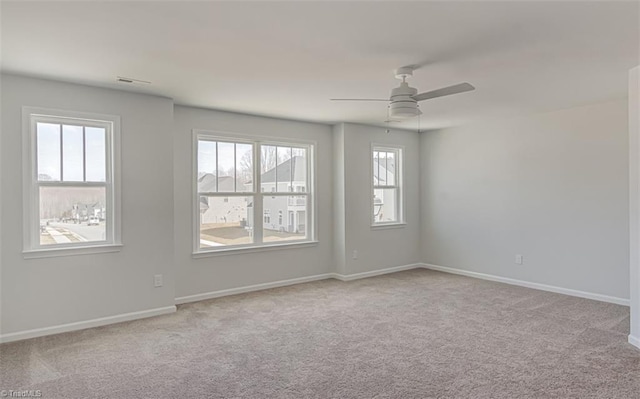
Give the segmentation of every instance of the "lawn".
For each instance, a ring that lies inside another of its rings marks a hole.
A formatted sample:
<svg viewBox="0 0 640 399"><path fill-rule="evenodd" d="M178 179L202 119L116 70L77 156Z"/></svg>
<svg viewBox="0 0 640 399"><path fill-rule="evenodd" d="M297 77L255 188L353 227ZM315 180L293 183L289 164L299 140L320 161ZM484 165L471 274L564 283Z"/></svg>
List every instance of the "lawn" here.
<svg viewBox="0 0 640 399"><path fill-rule="evenodd" d="M200 238L204 240L211 241L226 245L234 245L250 243L252 241L248 230L238 224L226 223L228 224L214 223L202 225ZM280 232L272 230L265 230L264 235L264 241L269 242L285 240L292 240L304 238L305 234L299 234L284 232Z"/></svg>

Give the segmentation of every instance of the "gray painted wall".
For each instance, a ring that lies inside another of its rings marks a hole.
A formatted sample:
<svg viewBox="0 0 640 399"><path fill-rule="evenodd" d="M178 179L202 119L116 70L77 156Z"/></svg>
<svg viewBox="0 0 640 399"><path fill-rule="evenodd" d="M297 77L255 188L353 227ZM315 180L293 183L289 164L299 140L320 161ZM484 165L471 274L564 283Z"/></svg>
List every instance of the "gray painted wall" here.
<svg viewBox="0 0 640 399"><path fill-rule="evenodd" d="M427 263L629 299L629 256L628 157L627 102L622 100L504 121L499 121L424 133L421 137L422 173L422 259ZM524 254L524 265L515 265L515 254Z"/></svg>
<svg viewBox="0 0 640 399"><path fill-rule="evenodd" d="M1 313L3 334L75 322L174 305L173 256L173 172L173 143L171 131L173 104L170 99L72 84L2 74L2 151L1 155L2 209L2 244ZM22 222L22 106L41 107L121 116L122 194L122 238L124 246L120 252L39 259L23 259ZM164 274L164 287L154 288L153 274Z"/></svg>

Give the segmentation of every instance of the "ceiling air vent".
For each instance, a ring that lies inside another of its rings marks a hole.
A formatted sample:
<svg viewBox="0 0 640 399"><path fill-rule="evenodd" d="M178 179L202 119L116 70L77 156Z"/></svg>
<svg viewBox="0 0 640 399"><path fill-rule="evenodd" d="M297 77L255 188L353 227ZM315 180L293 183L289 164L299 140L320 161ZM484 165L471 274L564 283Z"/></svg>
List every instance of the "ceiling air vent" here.
<svg viewBox="0 0 640 399"><path fill-rule="evenodd" d="M117 76L117 77L116 81L121 83L134 84L139 84L146 85L151 84L151 82L132 78Z"/></svg>

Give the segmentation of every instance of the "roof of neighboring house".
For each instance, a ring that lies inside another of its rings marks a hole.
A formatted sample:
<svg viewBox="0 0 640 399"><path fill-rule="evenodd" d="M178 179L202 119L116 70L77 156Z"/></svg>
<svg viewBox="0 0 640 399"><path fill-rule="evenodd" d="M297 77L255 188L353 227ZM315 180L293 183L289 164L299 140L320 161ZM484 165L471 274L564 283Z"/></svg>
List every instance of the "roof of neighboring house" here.
<svg viewBox="0 0 640 399"><path fill-rule="evenodd" d="M295 156L271 169L262 174L261 179L261 183L275 183L276 175L277 174L279 182L284 182L292 180L295 181L306 181L306 158L302 156ZM293 169L293 178L291 173Z"/></svg>
<svg viewBox="0 0 640 399"><path fill-rule="evenodd" d="M220 176L217 180L215 174L207 173L198 178L198 192L214 192L218 191L227 192L234 192L234 178L230 176ZM216 190L216 184L220 183L219 190Z"/></svg>

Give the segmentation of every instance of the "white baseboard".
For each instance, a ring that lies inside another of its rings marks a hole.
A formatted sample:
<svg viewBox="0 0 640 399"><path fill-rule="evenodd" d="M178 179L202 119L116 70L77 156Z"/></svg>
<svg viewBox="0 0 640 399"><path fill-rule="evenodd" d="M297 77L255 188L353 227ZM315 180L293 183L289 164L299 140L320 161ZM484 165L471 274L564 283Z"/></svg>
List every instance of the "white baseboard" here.
<svg viewBox="0 0 640 399"><path fill-rule="evenodd" d="M413 264L400 266L353 274L345 275L337 273L328 273L304 277L240 287L215 291L192 295L179 297L175 299L175 304L182 304L194 302L226 296L239 294L287 286L332 278L342 281L349 281L412 269L421 268L423 264Z"/></svg>
<svg viewBox="0 0 640 399"><path fill-rule="evenodd" d="M359 279L377 276L392 273L419 268L423 268L423 264L419 263L415 263L417 264L412 264L393 267L371 271L352 274L345 275L336 273L332 273L332 277L341 281L351 281Z"/></svg>
<svg viewBox="0 0 640 399"><path fill-rule="evenodd" d="M0 335L0 343L4 343L55 334L79 330L96 327L155 316L172 313L176 311L176 306L165 307L116 315L84 321L70 323L49 327L28 330Z"/></svg>
<svg viewBox="0 0 640 399"><path fill-rule="evenodd" d="M633 345L640 349L640 338L632 335L629 335L628 338L628 342Z"/></svg>
<svg viewBox="0 0 640 399"><path fill-rule="evenodd" d="M560 287L520 280L493 275L475 272L459 269L429 264L423 264L422 266L428 269L482 279L530 288L557 293L605 302L626 306L630 306L630 301L627 299L600 294L582 291Z"/></svg>
<svg viewBox="0 0 640 399"><path fill-rule="evenodd" d="M333 273L322 274L272 282L234 288L215 291L192 295L179 297L175 298L175 304L182 304L216 298L226 296L239 294L287 286L326 279L333 278Z"/></svg>

